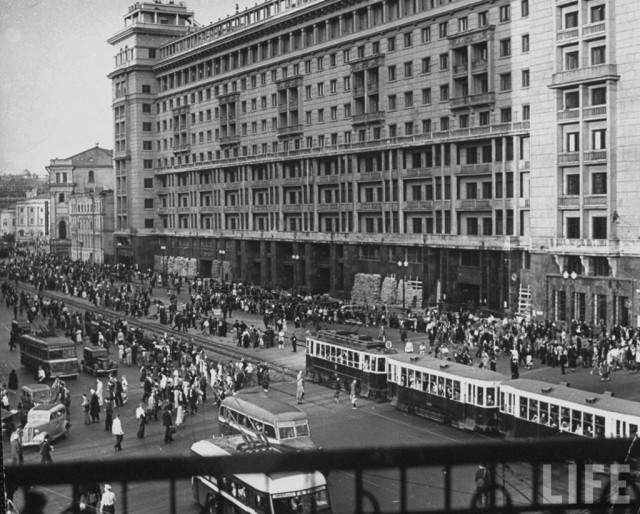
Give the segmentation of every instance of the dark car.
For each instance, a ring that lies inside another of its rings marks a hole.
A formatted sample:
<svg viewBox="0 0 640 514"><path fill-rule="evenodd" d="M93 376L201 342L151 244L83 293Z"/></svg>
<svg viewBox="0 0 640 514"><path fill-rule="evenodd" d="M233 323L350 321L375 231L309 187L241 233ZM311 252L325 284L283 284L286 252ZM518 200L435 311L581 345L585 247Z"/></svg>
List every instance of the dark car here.
<svg viewBox="0 0 640 514"><path fill-rule="evenodd" d="M99 375L103 374L107 375L118 371L118 363L110 359L106 348L99 346L91 346L83 348L83 359L81 363L82 369L84 372L88 372L94 375Z"/></svg>

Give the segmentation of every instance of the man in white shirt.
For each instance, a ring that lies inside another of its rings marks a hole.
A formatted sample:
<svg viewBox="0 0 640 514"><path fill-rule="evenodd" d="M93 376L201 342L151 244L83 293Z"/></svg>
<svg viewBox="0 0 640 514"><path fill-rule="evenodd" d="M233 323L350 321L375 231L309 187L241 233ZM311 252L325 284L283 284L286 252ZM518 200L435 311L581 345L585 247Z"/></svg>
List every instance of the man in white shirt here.
<svg viewBox="0 0 640 514"><path fill-rule="evenodd" d="M115 504L116 498L114 493L113 493L109 484L105 484L103 493L101 498L99 512L102 514L113 514L115 511Z"/></svg>
<svg viewBox="0 0 640 514"><path fill-rule="evenodd" d="M115 414L115 416L112 422L112 434L116 437L116 442L113 448L117 451L121 451L121 443L123 439L124 435L123 428L122 430L122 425L119 414Z"/></svg>

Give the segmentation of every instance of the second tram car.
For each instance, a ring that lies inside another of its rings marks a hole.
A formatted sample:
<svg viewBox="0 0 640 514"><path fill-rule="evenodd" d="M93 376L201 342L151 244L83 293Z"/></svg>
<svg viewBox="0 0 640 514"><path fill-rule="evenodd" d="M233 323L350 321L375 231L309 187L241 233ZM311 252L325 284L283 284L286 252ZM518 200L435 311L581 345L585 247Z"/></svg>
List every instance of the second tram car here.
<svg viewBox="0 0 640 514"><path fill-rule="evenodd" d="M615 438L634 437L640 425L640 403L613 397L609 394L599 394L572 388L565 384L554 384L528 379L517 379L503 382L500 387L501 431L508 437L544 437L565 434L595 438L600 437Z"/></svg>
<svg viewBox="0 0 640 514"><path fill-rule="evenodd" d="M307 371L311 373L315 382L332 385L338 377L347 385L352 379L357 379L360 385L360 393L362 397L379 398L386 399L387 387L385 342L381 340L374 340L367 336L358 336L347 332L321 331L316 334L307 336L306 343L306 361Z"/></svg>
<svg viewBox="0 0 640 514"><path fill-rule="evenodd" d="M471 430L497 431L499 426L498 392L500 384L506 377L500 373L421 355L409 354L392 355L387 359L389 392L392 403L398 408L418 415L460 428Z"/></svg>

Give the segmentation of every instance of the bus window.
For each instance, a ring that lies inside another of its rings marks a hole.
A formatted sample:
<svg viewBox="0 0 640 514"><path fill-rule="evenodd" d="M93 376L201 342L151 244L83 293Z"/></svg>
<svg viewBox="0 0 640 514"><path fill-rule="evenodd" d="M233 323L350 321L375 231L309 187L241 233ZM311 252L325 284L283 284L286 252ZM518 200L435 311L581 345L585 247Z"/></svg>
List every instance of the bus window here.
<svg viewBox="0 0 640 514"><path fill-rule="evenodd" d="M304 422L299 422L295 424L295 428L296 436L299 437L306 437L310 436L310 432L308 423L306 421Z"/></svg>
<svg viewBox="0 0 640 514"><path fill-rule="evenodd" d="M226 407L222 406L220 407L219 416L225 419L229 418L228 417L228 412Z"/></svg>
<svg viewBox="0 0 640 514"><path fill-rule="evenodd" d="M438 396L444 396L445 383L444 378L445 377L438 377L438 393L437 391Z"/></svg>
<svg viewBox="0 0 640 514"><path fill-rule="evenodd" d="M454 381L453 384L453 399L456 401L460 401L461 397L461 386L460 381Z"/></svg>
<svg viewBox="0 0 640 514"><path fill-rule="evenodd" d="M268 512L268 502L267 497L259 493L254 492L255 497L254 498L253 506L256 512L260 514L264 514Z"/></svg>
<svg viewBox="0 0 640 514"><path fill-rule="evenodd" d="M363 360L362 369L365 372L369 372L371 369L370 359L369 356L365 355Z"/></svg>
<svg viewBox="0 0 640 514"><path fill-rule="evenodd" d="M353 355L353 364L352 364L356 369L360 369L360 355L358 352L354 352Z"/></svg>
<svg viewBox="0 0 640 514"><path fill-rule="evenodd" d="M576 433L581 436L583 432L582 419L582 411L572 410L571 413L571 424L572 432Z"/></svg>
<svg viewBox="0 0 640 514"><path fill-rule="evenodd" d="M424 373L423 376L422 389L424 392L428 392L429 388L429 383L430 377L428 374Z"/></svg>
<svg viewBox="0 0 640 514"><path fill-rule="evenodd" d="M407 385L407 369L405 368L401 368L401 372L400 383L401 386L406 387Z"/></svg>
<svg viewBox="0 0 640 514"><path fill-rule="evenodd" d="M527 398L525 397L520 397L520 406L519 417L522 419L527 419L527 409L528 411L527 404Z"/></svg>
<svg viewBox="0 0 640 514"><path fill-rule="evenodd" d="M246 416L242 414L238 413L237 414L237 421L240 426L246 426Z"/></svg>
<svg viewBox="0 0 640 514"><path fill-rule="evenodd" d="M638 425L634 424L629 424L629 437L635 437L638 432Z"/></svg>
<svg viewBox="0 0 640 514"><path fill-rule="evenodd" d="M276 434L275 427L272 425L265 423L264 426L264 434L268 437L274 439L276 438Z"/></svg>
<svg viewBox="0 0 640 514"><path fill-rule="evenodd" d="M437 394L437 378L435 375L431 375L430 378L430 390L433 395Z"/></svg>
<svg viewBox="0 0 640 514"><path fill-rule="evenodd" d="M296 435L294 426L280 426L279 429L279 439L281 440L295 438Z"/></svg>
<svg viewBox="0 0 640 514"><path fill-rule="evenodd" d="M487 388L486 395L486 404L489 408L495 406L495 389L493 388Z"/></svg>
<svg viewBox="0 0 640 514"><path fill-rule="evenodd" d="M508 412L506 403L505 402L506 395L505 393L501 391L500 394L500 404L501 412Z"/></svg>

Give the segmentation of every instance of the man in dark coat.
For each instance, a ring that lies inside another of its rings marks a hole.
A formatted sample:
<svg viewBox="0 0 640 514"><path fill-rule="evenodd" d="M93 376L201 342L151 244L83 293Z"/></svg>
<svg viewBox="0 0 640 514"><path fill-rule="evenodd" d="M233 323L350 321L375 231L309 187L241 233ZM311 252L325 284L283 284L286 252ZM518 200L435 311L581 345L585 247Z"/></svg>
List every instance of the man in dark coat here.
<svg viewBox="0 0 640 514"><path fill-rule="evenodd" d="M164 442L167 443L174 441L172 434L173 421L172 416L172 410L171 405L167 405L163 413L163 426L165 427L165 431Z"/></svg>

